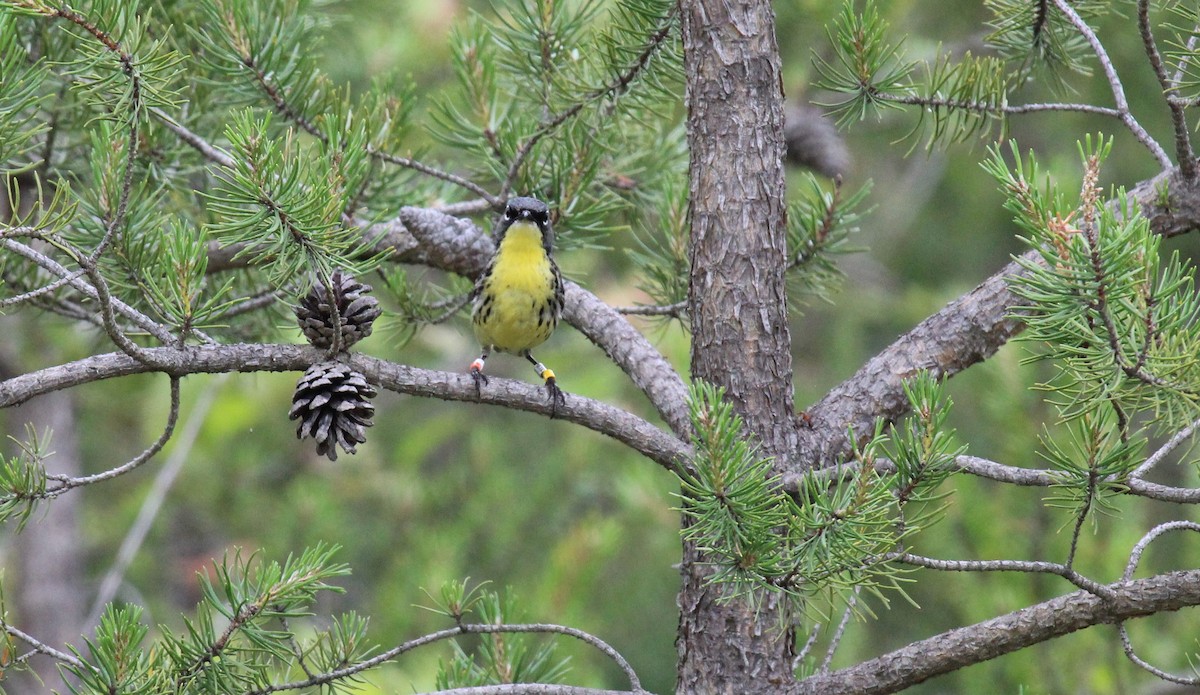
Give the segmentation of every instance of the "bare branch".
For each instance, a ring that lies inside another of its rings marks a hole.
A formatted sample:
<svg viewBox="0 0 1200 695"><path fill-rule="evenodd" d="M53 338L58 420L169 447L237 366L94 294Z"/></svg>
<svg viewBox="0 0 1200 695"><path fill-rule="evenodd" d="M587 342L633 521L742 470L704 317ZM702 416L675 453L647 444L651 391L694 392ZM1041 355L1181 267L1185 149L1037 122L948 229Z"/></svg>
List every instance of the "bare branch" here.
<svg viewBox="0 0 1200 695"><path fill-rule="evenodd" d="M1131 551L1130 558L1122 577L1125 582L1131 580L1145 550L1152 542L1165 533L1178 530L1189 531L1200 533L1200 524L1188 521L1174 521L1158 525L1143 536Z"/></svg>
<svg viewBox="0 0 1200 695"><path fill-rule="evenodd" d="M862 442L873 431L876 417L894 420L907 412L908 404L903 392L903 381L922 369L947 378L991 356L997 349L1022 330L1022 325L1010 313L1021 301L1009 291L1008 280L1025 272L1018 263L1012 263L922 322L867 362L863 367L807 410L806 424L798 428L799 445L792 461L791 475L801 474L809 467L831 466L852 451L846 433L852 429ZM1153 231L1169 238L1200 227L1200 188L1174 170L1139 183L1128 195L1130 204L1149 220ZM1040 255L1030 250L1022 258L1039 263ZM1142 491L1151 489L1153 484L1138 483Z"/></svg>
<svg viewBox="0 0 1200 695"><path fill-rule="evenodd" d="M1134 649L1125 624L1121 623L1118 627L1124 653L1131 662L1155 676L1166 681L1188 686L1200 686L1200 677L1185 677L1177 676L1154 666L1137 655Z"/></svg>
<svg viewBox="0 0 1200 695"><path fill-rule="evenodd" d="M855 607L862 586L856 586L848 601L847 605L828 647L825 656L821 663L818 673L822 675L827 675L830 671L830 666L843 637Z"/></svg>
<svg viewBox="0 0 1200 695"><path fill-rule="evenodd" d="M1189 126L1185 114L1185 106L1177 99L1178 91L1168 76L1150 26L1149 15L1149 0L1138 0L1137 15L1139 30L1143 43L1144 49L1166 98L1166 102L1171 112L1175 143L1176 155L1181 172L1186 179L1193 179L1198 171L1190 140Z"/></svg>
<svg viewBox="0 0 1200 695"><path fill-rule="evenodd" d="M807 678L782 691L791 695L877 695L896 692L939 675L985 661L1095 625L1115 623L1134 618L1200 605L1200 569L1161 574L1144 579L1107 585L1113 594L1110 601L1085 591L1079 591L1047 601L980 623L951 630L845 669Z"/></svg>
<svg viewBox="0 0 1200 695"><path fill-rule="evenodd" d="M180 386L178 377L172 377L170 381L170 405L164 430L156 440L140 454L126 463L103 472L88 476L78 477L63 477L51 475L46 478L56 481L57 485L48 487L38 498L49 499L56 497L72 489L89 485L121 476L139 467L161 451L173 434L179 412L180 400Z"/></svg>
<svg viewBox="0 0 1200 695"><path fill-rule="evenodd" d="M618 691L598 689L577 686L550 684L535 684L513 683L482 686L465 687L427 693L424 695L635 695L646 691Z"/></svg>
<svg viewBox="0 0 1200 695"><path fill-rule="evenodd" d="M1149 149L1164 170L1170 169L1173 165L1169 157L1158 142L1153 139L1134 117L1131 112L1124 92L1123 85L1107 52L1092 29L1065 0L1052 0L1053 4L1084 37L1091 47L1101 65L1113 95L1116 108L1120 113L1120 119L1133 134L1137 140Z"/></svg>
<svg viewBox="0 0 1200 695"><path fill-rule="evenodd" d="M456 185L480 197L486 204L486 209L498 210L504 206L504 196L494 196L481 186L460 176L440 170L413 159L380 151L368 145L367 152L373 157L379 160L416 171L431 177L443 180Z"/></svg>
<svg viewBox="0 0 1200 695"><path fill-rule="evenodd" d="M74 655L55 649L18 629L0 620L0 624L7 633L30 646L34 651L48 656L52 658L80 669L87 669L86 664Z"/></svg>
<svg viewBox="0 0 1200 695"><path fill-rule="evenodd" d="M68 284L77 291L91 299L99 301L100 297L95 287L82 279L77 272L70 271L52 259L26 245L10 239L0 239L0 247L21 255L61 278L69 278ZM112 311L126 318L134 325L150 334L163 343L169 344L175 342L175 338L166 327L114 297L111 301Z"/></svg>
<svg viewBox="0 0 1200 695"><path fill-rule="evenodd" d="M341 680L387 662L402 654L432 643L468 634L534 633L563 635L575 638L597 649L613 660L630 680L632 693L644 693L637 676L628 662L620 653L598 637L577 629L559 625L542 623L530 624L476 624L466 623L411 640L367 660L336 670L316 675L305 680L272 685L262 689L250 691L247 695L265 695L269 693L308 688ZM479 688L461 688L441 692L446 693L482 695L486 693L557 695L626 695L629 691L611 691L547 684L510 684L523 689L495 690L491 688L507 686L483 686Z"/></svg>
<svg viewBox="0 0 1200 695"><path fill-rule="evenodd" d="M656 316L665 316L674 318L678 318L686 311L687 305L687 301L681 301L667 305L639 305L624 307L612 307L615 312L625 315Z"/></svg>
<svg viewBox="0 0 1200 695"><path fill-rule="evenodd" d="M1107 116L1122 120L1122 113L1119 109L1083 103L1045 102L1012 105L1006 104L999 105L983 101L967 101L952 99L911 95L897 95L880 92L873 95L881 101L925 107L955 109L990 115L1020 115L1044 112L1076 112Z"/></svg>
<svg viewBox="0 0 1200 695"><path fill-rule="evenodd" d="M160 120L167 129L172 131L181 140L201 154L204 158L227 169L233 169L236 165L235 160L222 150L212 145L199 135L180 124L169 114L158 108L151 108L150 113Z"/></svg>
<svg viewBox="0 0 1200 695"><path fill-rule="evenodd" d="M151 348L144 349L154 366L142 363L122 353L109 353L17 376L0 382L0 408L17 404L40 394L114 377L161 371L177 377L198 373L303 371L313 364L326 359L326 352L305 346L270 344L234 344ZM482 394L477 396L474 383L466 373L449 373L410 367L355 353L345 360L372 383L400 393L446 400L486 403L550 416L552 408L540 386L518 381L493 377ZM672 472L677 472L692 453L690 447L678 438L619 408L575 394L569 394L566 403L553 411L559 419L576 423L624 443Z"/></svg>
<svg viewBox="0 0 1200 695"><path fill-rule="evenodd" d="M895 560L902 563L934 570L958 572L1018 572L1040 574L1051 574L1062 577L1081 589L1102 598L1114 598L1111 590L1104 585L1087 578L1072 569L1069 565L1042 561L996 560L945 560L925 557L908 553L898 554Z"/></svg>
<svg viewBox="0 0 1200 695"><path fill-rule="evenodd" d="M1155 467L1181 444L1192 436L1192 435L1200 425L1200 420L1196 420L1178 432L1153 454L1149 457L1129 475L1133 478L1142 478Z"/></svg>
<svg viewBox="0 0 1200 695"><path fill-rule="evenodd" d="M974 456L961 455L955 458L954 466L960 471L995 481L1028 487L1046 487L1063 483L1065 479L1061 472L1054 470L1025 468L1007 465ZM1166 502L1185 504L1200 504L1200 488L1176 487L1153 483L1132 477L1123 481L1107 480L1103 482L1122 482L1128 494ZM857 474L860 467L857 461L828 467L810 474L831 482L850 479ZM792 492L797 491L805 475L789 472L782 477L782 489ZM892 474L896 469L892 462L882 458L877 458L873 469L882 474Z"/></svg>

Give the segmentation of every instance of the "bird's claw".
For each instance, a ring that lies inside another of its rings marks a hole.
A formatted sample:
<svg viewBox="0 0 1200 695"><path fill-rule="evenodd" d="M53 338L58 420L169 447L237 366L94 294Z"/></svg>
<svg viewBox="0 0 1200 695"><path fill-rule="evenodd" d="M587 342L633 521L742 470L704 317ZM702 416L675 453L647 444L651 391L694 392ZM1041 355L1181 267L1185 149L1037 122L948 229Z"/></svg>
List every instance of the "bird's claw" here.
<svg viewBox="0 0 1200 695"><path fill-rule="evenodd" d="M488 377L479 369L473 366L472 367L469 372L474 382L476 392L477 400L481 399L481 386L488 384Z"/></svg>
<svg viewBox="0 0 1200 695"><path fill-rule="evenodd" d="M552 376L545 379L545 385L551 407L550 418L553 419L556 417L558 408L561 406L565 407L565 394L557 385L555 377Z"/></svg>

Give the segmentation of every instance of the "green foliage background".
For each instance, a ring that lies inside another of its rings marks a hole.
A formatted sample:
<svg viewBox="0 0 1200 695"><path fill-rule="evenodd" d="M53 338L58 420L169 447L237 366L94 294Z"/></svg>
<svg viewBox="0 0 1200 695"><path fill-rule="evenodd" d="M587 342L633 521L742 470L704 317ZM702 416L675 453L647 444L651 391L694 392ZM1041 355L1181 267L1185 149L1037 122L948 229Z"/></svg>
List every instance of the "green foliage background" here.
<svg viewBox="0 0 1200 695"><path fill-rule="evenodd" d="M191 376L184 381L185 402L192 403L203 389L218 389L217 400L120 597L144 603L147 622L176 625L199 597L195 573L236 545L278 557L321 541L344 545L336 559L353 567L345 594L323 597L323 613L354 609L371 617L371 636L385 647L446 626L445 618L412 607L447 580L465 577L510 587L521 597L527 619L571 625L600 636L626 655L652 692L673 688L679 526L673 477L608 440L566 424L488 407L381 395L375 425L360 453L331 464L294 439L286 408L297 375L256 374L220 379ZM980 141L908 155L912 114L892 110L847 132L856 165L847 178L851 189L871 178L875 183L858 242L870 249L843 262L849 278L832 305L814 302L794 324L797 406L811 402L901 333L1002 266L1021 245L994 181L978 167L986 152ZM374 77L411 77L423 110L452 79L449 35L470 10L492 13L489 3L448 0L346 0L322 6L329 20L325 45L311 47L332 79L363 91ZM954 626L985 619L1071 589L1055 577L918 572L907 590L917 606L899 600L852 624L834 666L845 665ZM959 476L943 524L920 537L916 551L944 558L1063 558L1070 515L1046 507L1040 490L1021 490ZM1038 428L1055 415L1028 386L1046 378L1046 366L1020 364L1027 347L1017 345L951 381L952 423L971 454L1037 468ZM913 692L964 692L985 682L997 691L1121 693L1141 681L1109 630L1096 629L933 681ZM135 454L160 431L165 394L149 387L157 377L136 377L79 388L83 459L98 470ZM1042 114L1010 120L1011 136L1038 153L1046 169L1077 187L1076 138L1101 129L1117 135L1105 183L1132 183L1155 172L1154 159L1112 122L1079 114ZM977 45L986 15L979 2L895 0L881 7L913 57L932 57L939 44L952 50ZM103 574L152 481L154 465L82 493L90 573ZM569 391L649 413L641 396L581 335L565 327L539 353ZM791 98L821 102L811 57L830 52L823 27L838 7L814 0L776 2L787 92ZM464 370L476 348L462 319L424 330L399 352L396 331L381 330L358 348L371 354L430 368ZM1113 581L1135 539L1168 511L1141 500L1088 532L1078 561L1081 571ZM621 252L583 248L558 254L565 273L617 306L642 300L629 259ZM1171 615L1130 627L1144 654L1163 666L1185 667L1179 645L1188 645L1188 617ZM441 650L434 646L373 673L369 693L431 689ZM17 338L28 355L52 349L63 359L84 353L91 337L51 320L27 327ZM1167 121L1148 67L1122 73L1135 110L1156 137L1169 142ZM576 683L623 688L622 675L596 653L564 642ZM1117 64L1144 65L1129 18L1108 17L1099 29ZM646 321L646 329L681 371L687 371L688 342L678 326ZM1164 570L1187 545L1167 537L1152 551L1150 567ZM1073 82L1079 102L1108 103L1107 87L1097 79ZM488 364L498 374L528 379L528 366L502 357ZM1197 468L1179 466L1177 485L1196 485ZM621 231L602 241L616 249L631 247L631 236ZM1194 255L1197 242L1187 236L1167 243ZM284 325L278 337L298 342L298 331Z"/></svg>

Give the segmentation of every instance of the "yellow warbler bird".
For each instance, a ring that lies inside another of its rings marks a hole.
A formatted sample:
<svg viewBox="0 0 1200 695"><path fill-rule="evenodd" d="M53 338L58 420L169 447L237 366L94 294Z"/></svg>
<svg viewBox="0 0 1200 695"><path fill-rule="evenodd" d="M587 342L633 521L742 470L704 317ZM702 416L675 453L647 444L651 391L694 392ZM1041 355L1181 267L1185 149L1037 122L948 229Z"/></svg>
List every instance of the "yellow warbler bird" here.
<svg viewBox="0 0 1200 695"><path fill-rule="evenodd" d="M563 286L561 274L552 256L553 237L549 217L549 207L542 201L529 197L514 197L507 202L502 220L495 233L496 249L488 265L477 281L471 295L473 303L472 322L475 334L482 347L482 354L469 367L478 392L487 379L483 372L485 361L493 350L524 356L533 365L539 377L543 379L551 405L551 418L566 398L557 385L555 373L532 356L531 350L546 341L557 326L563 305Z"/></svg>

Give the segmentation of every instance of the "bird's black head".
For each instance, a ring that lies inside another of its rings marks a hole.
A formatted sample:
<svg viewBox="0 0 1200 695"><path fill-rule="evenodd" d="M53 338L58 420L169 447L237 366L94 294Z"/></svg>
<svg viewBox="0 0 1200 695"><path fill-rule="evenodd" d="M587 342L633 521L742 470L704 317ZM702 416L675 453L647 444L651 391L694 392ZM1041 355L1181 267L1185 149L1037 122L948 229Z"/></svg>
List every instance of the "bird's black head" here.
<svg viewBox="0 0 1200 695"><path fill-rule="evenodd" d="M513 197L508 200L505 207L503 220L500 224L497 236L497 243L512 224L519 222L526 222L536 225L542 233L544 247L549 251L553 243L553 238L550 226L550 209L547 204L535 198L529 197Z"/></svg>
<svg viewBox="0 0 1200 695"><path fill-rule="evenodd" d="M504 214L506 221L513 222L519 220L528 220L539 225L547 224L549 220L549 205L535 198L529 197L515 197L508 200Z"/></svg>

